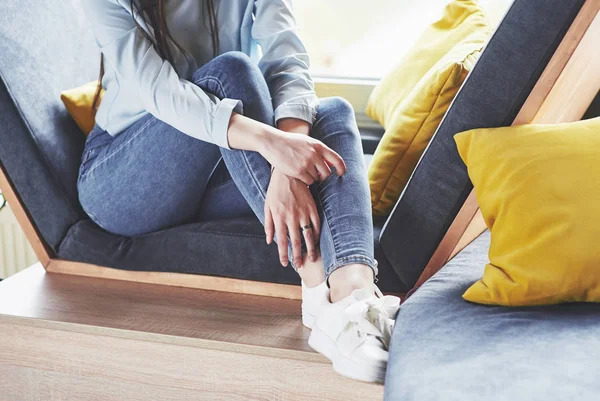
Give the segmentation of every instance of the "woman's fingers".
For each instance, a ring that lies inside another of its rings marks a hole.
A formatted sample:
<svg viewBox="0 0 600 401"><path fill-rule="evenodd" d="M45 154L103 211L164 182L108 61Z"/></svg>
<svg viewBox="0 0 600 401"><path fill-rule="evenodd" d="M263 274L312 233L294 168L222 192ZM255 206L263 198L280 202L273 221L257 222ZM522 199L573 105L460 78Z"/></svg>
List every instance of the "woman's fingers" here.
<svg viewBox="0 0 600 401"><path fill-rule="evenodd" d="M330 168L324 160L320 161L322 162L317 163L316 167L319 173L320 182L321 181L323 181L328 178L331 174L331 170Z"/></svg>
<svg viewBox="0 0 600 401"><path fill-rule="evenodd" d="M316 243L315 244L314 228L312 228L312 224L305 223L302 227L311 226L311 228L303 228L302 231L304 238L307 250L307 254L310 261L314 262L317 258ZM301 221L309 221L307 219Z"/></svg>
<svg viewBox="0 0 600 401"><path fill-rule="evenodd" d="M321 179L320 174L319 176L319 171L316 166L317 165L313 165L308 168L307 173L313 178L314 182L320 181Z"/></svg>
<svg viewBox="0 0 600 401"><path fill-rule="evenodd" d="M338 154L325 145L321 146L321 154L327 163L331 166L335 167L338 176L342 176L346 171L346 166L344 161L339 154Z"/></svg>
<svg viewBox="0 0 600 401"><path fill-rule="evenodd" d="M302 172L304 173L300 173L298 179L308 186L312 185L315 181L315 179L310 175L306 172Z"/></svg>
<svg viewBox="0 0 600 401"><path fill-rule="evenodd" d="M292 247L292 252L294 261L294 265L298 268L302 268L302 244L300 230L300 222L296 219L291 219L288 223L288 229L291 243Z"/></svg>
<svg viewBox="0 0 600 401"><path fill-rule="evenodd" d="M266 240L267 244L271 244L274 238L274 224L271 212L267 202L265 204L264 210L265 218L264 228L265 230Z"/></svg>
<svg viewBox="0 0 600 401"><path fill-rule="evenodd" d="M282 217L275 217L275 226L280 263L281 263L283 267L287 266L289 261L288 258L288 252L287 227Z"/></svg>

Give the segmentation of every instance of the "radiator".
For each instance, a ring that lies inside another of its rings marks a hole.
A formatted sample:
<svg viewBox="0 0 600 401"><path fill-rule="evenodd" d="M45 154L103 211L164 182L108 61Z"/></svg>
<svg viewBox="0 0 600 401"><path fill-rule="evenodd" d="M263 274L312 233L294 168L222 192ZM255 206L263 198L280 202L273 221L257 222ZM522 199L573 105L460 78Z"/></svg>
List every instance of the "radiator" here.
<svg viewBox="0 0 600 401"><path fill-rule="evenodd" d="M7 206L0 211L0 278L4 279L37 262L37 259L29 243L9 207Z"/></svg>

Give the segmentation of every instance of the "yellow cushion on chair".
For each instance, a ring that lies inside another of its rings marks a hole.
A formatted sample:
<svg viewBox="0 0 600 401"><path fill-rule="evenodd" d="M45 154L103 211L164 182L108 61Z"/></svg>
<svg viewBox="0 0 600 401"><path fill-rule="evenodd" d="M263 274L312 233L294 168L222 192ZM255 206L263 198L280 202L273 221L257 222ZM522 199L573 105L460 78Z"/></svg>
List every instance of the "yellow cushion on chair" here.
<svg viewBox="0 0 600 401"><path fill-rule="evenodd" d="M479 129L457 134L455 138L461 156L467 166L483 216L491 233L490 262L485 268L483 278L470 287L463 295L464 299L477 303L512 306L551 304L573 301L600 302L600 118L573 123L554 125L530 125L493 129Z"/></svg>
<svg viewBox="0 0 600 401"><path fill-rule="evenodd" d="M445 9L442 18L428 28L404 59L375 89L369 101L367 114L382 124L386 131L370 165L369 174L373 212L377 215L387 215L396 203L418 161L467 75L474 65L492 30L485 14L476 0L454 0Z"/></svg>
<svg viewBox="0 0 600 401"><path fill-rule="evenodd" d="M95 118L93 112L93 103L97 87L97 81L92 81L82 86L61 92L61 98L67 110L86 137L93 128L95 124ZM100 101L104 91L101 91L99 101Z"/></svg>

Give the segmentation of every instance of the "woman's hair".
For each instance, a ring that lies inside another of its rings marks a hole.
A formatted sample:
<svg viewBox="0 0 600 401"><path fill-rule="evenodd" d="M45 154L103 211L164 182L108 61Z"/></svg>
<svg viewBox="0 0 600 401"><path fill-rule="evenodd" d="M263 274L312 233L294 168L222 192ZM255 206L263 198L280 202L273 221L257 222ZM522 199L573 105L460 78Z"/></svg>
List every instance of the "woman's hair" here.
<svg viewBox="0 0 600 401"><path fill-rule="evenodd" d="M165 60L174 65L174 58L172 53L172 49L169 45L169 41L173 43L179 50L185 53L184 49L180 47L171 35L166 22L165 9L165 5L168 0L132 0L131 9L131 13L136 26L139 32L147 38L153 45L158 54ZM213 51L213 57L218 56L219 42L217 19L217 15L214 0L206 0L206 10L209 25L207 28L211 35ZM92 113L95 115L99 106L99 99L102 88L102 79L105 73L104 62L104 57L101 53L100 66L100 70L97 87L92 107ZM137 21L136 17L140 17L153 31L153 37L142 28Z"/></svg>

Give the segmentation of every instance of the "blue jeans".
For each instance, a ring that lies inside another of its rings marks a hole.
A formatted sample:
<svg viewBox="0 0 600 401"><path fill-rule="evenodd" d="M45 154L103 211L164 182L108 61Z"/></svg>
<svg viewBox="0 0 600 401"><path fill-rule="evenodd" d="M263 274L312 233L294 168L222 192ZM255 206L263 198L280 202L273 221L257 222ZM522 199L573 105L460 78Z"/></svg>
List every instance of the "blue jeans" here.
<svg viewBox="0 0 600 401"><path fill-rule="evenodd" d="M148 114L114 138L97 125L87 138L79 173L78 190L82 207L94 222L109 232L125 236L135 236L191 222L235 218L255 214L264 224L264 204L271 173L270 165L259 153L239 150L228 150L186 135ZM375 270L370 196L360 137L351 106L341 98L321 99L311 134L341 155L347 166L347 173L341 177L333 174L324 181L312 185L311 190L320 214L322 228L319 243L327 277L336 269L347 264L360 263L370 266ZM259 68L244 53L232 52L219 56L194 73L192 83L217 96L242 100L245 116L273 126L274 115L269 89ZM293 257L290 246L289 261Z"/></svg>

